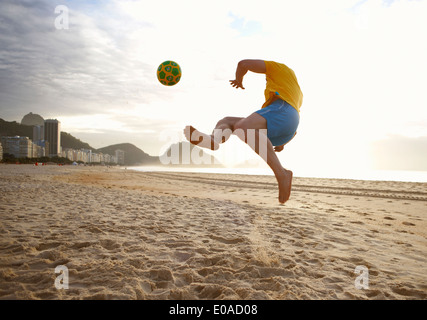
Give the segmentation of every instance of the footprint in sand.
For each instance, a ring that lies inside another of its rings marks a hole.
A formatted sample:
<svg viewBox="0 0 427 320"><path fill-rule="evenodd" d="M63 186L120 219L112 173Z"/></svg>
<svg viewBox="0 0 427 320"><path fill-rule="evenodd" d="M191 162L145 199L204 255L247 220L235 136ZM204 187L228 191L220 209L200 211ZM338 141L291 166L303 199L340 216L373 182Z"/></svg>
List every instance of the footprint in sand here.
<svg viewBox="0 0 427 320"><path fill-rule="evenodd" d="M107 239L106 240L102 240L100 241L100 245L104 248L108 250L111 250L116 249L120 247L120 244L119 244L113 240Z"/></svg>
<svg viewBox="0 0 427 320"><path fill-rule="evenodd" d="M234 244L245 241L241 238L235 238L227 239L219 236L211 235L210 237L215 240L216 240L225 244Z"/></svg>
<svg viewBox="0 0 427 320"><path fill-rule="evenodd" d="M93 243L85 241L86 242L77 242L73 244L70 248L77 249L79 249L91 246L93 245Z"/></svg>
<svg viewBox="0 0 427 320"><path fill-rule="evenodd" d="M404 222L401 223L408 226L415 226L415 224L408 222L404 221Z"/></svg>
<svg viewBox="0 0 427 320"><path fill-rule="evenodd" d="M40 244L36 247L34 248L38 251L43 251L48 249L52 249L57 247L62 243L57 242L54 242L50 243L44 243Z"/></svg>

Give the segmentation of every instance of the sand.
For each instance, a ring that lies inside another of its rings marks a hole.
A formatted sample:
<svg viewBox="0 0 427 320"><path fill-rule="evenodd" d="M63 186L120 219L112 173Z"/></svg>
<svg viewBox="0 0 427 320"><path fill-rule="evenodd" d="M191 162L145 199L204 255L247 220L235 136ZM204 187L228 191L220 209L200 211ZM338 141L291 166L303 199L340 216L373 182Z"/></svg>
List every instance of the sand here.
<svg viewBox="0 0 427 320"><path fill-rule="evenodd" d="M0 165L0 299L427 299L427 183L415 183L295 178L291 198L284 206L277 202L277 189L274 177L212 174L144 172L102 167ZM56 266L65 266L68 271L68 290L54 285L65 274L55 273ZM366 271L362 274L355 273L356 268Z"/></svg>

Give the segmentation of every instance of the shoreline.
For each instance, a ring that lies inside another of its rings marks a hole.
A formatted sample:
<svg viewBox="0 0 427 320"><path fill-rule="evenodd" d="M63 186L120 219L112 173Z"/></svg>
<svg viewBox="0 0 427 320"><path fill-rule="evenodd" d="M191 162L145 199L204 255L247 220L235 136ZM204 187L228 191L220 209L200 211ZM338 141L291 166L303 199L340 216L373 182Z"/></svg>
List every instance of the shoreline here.
<svg viewBox="0 0 427 320"><path fill-rule="evenodd" d="M0 183L2 190L0 200L0 299L243 299L427 299L427 279L425 272L427 245L427 183L366 181L295 177L291 199L284 205L278 204L276 183L274 176L256 176L228 174L164 172L142 172L105 167L0 165ZM54 271L58 265L67 266L69 273L69 289L56 289L54 283L57 276ZM365 266L369 276L369 289L356 289L356 267Z"/></svg>
<svg viewBox="0 0 427 320"><path fill-rule="evenodd" d="M294 177L319 179L354 180L361 181L386 181L390 182L394 181L401 182L427 183L427 171L410 171L388 170L366 170L366 172L357 174L351 177L347 173L335 174L331 173L317 176L314 174L301 174L301 172L294 173ZM146 166L128 166L127 169L144 172L191 172L196 173L229 174L260 175L273 176L272 172L269 168L253 167L242 168L240 167L226 167L220 168L198 167L172 166Z"/></svg>

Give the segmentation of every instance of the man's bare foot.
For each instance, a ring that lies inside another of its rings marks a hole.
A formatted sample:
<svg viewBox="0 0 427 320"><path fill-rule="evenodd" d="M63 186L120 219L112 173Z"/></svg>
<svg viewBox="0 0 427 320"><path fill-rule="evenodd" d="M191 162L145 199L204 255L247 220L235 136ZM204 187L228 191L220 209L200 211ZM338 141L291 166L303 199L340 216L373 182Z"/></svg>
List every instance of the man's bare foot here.
<svg viewBox="0 0 427 320"><path fill-rule="evenodd" d="M184 130L184 134L187 140L191 143L200 147L205 148L212 150L217 150L219 147L219 143L215 142L212 136L206 134L199 131L192 126L186 126Z"/></svg>
<svg viewBox="0 0 427 320"><path fill-rule="evenodd" d="M291 191L292 184L293 172L289 170L283 169L283 174L282 176L277 178L279 190L279 202L283 204L284 203L289 200Z"/></svg>

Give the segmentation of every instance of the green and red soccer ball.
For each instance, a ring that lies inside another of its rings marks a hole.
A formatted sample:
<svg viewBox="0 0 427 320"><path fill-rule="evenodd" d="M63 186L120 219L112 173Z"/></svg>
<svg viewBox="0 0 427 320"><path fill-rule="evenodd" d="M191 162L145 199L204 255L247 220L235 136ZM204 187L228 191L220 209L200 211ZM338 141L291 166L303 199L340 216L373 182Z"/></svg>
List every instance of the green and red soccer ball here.
<svg viewBox="0 0 427 320"><path fill-rule="evenodd" d="M180 67L176 62L168 60L160 64L157 70L157 77L160 82L161 83L166 86L172 86L176 84L180 81L182 73Z"/></svg>

